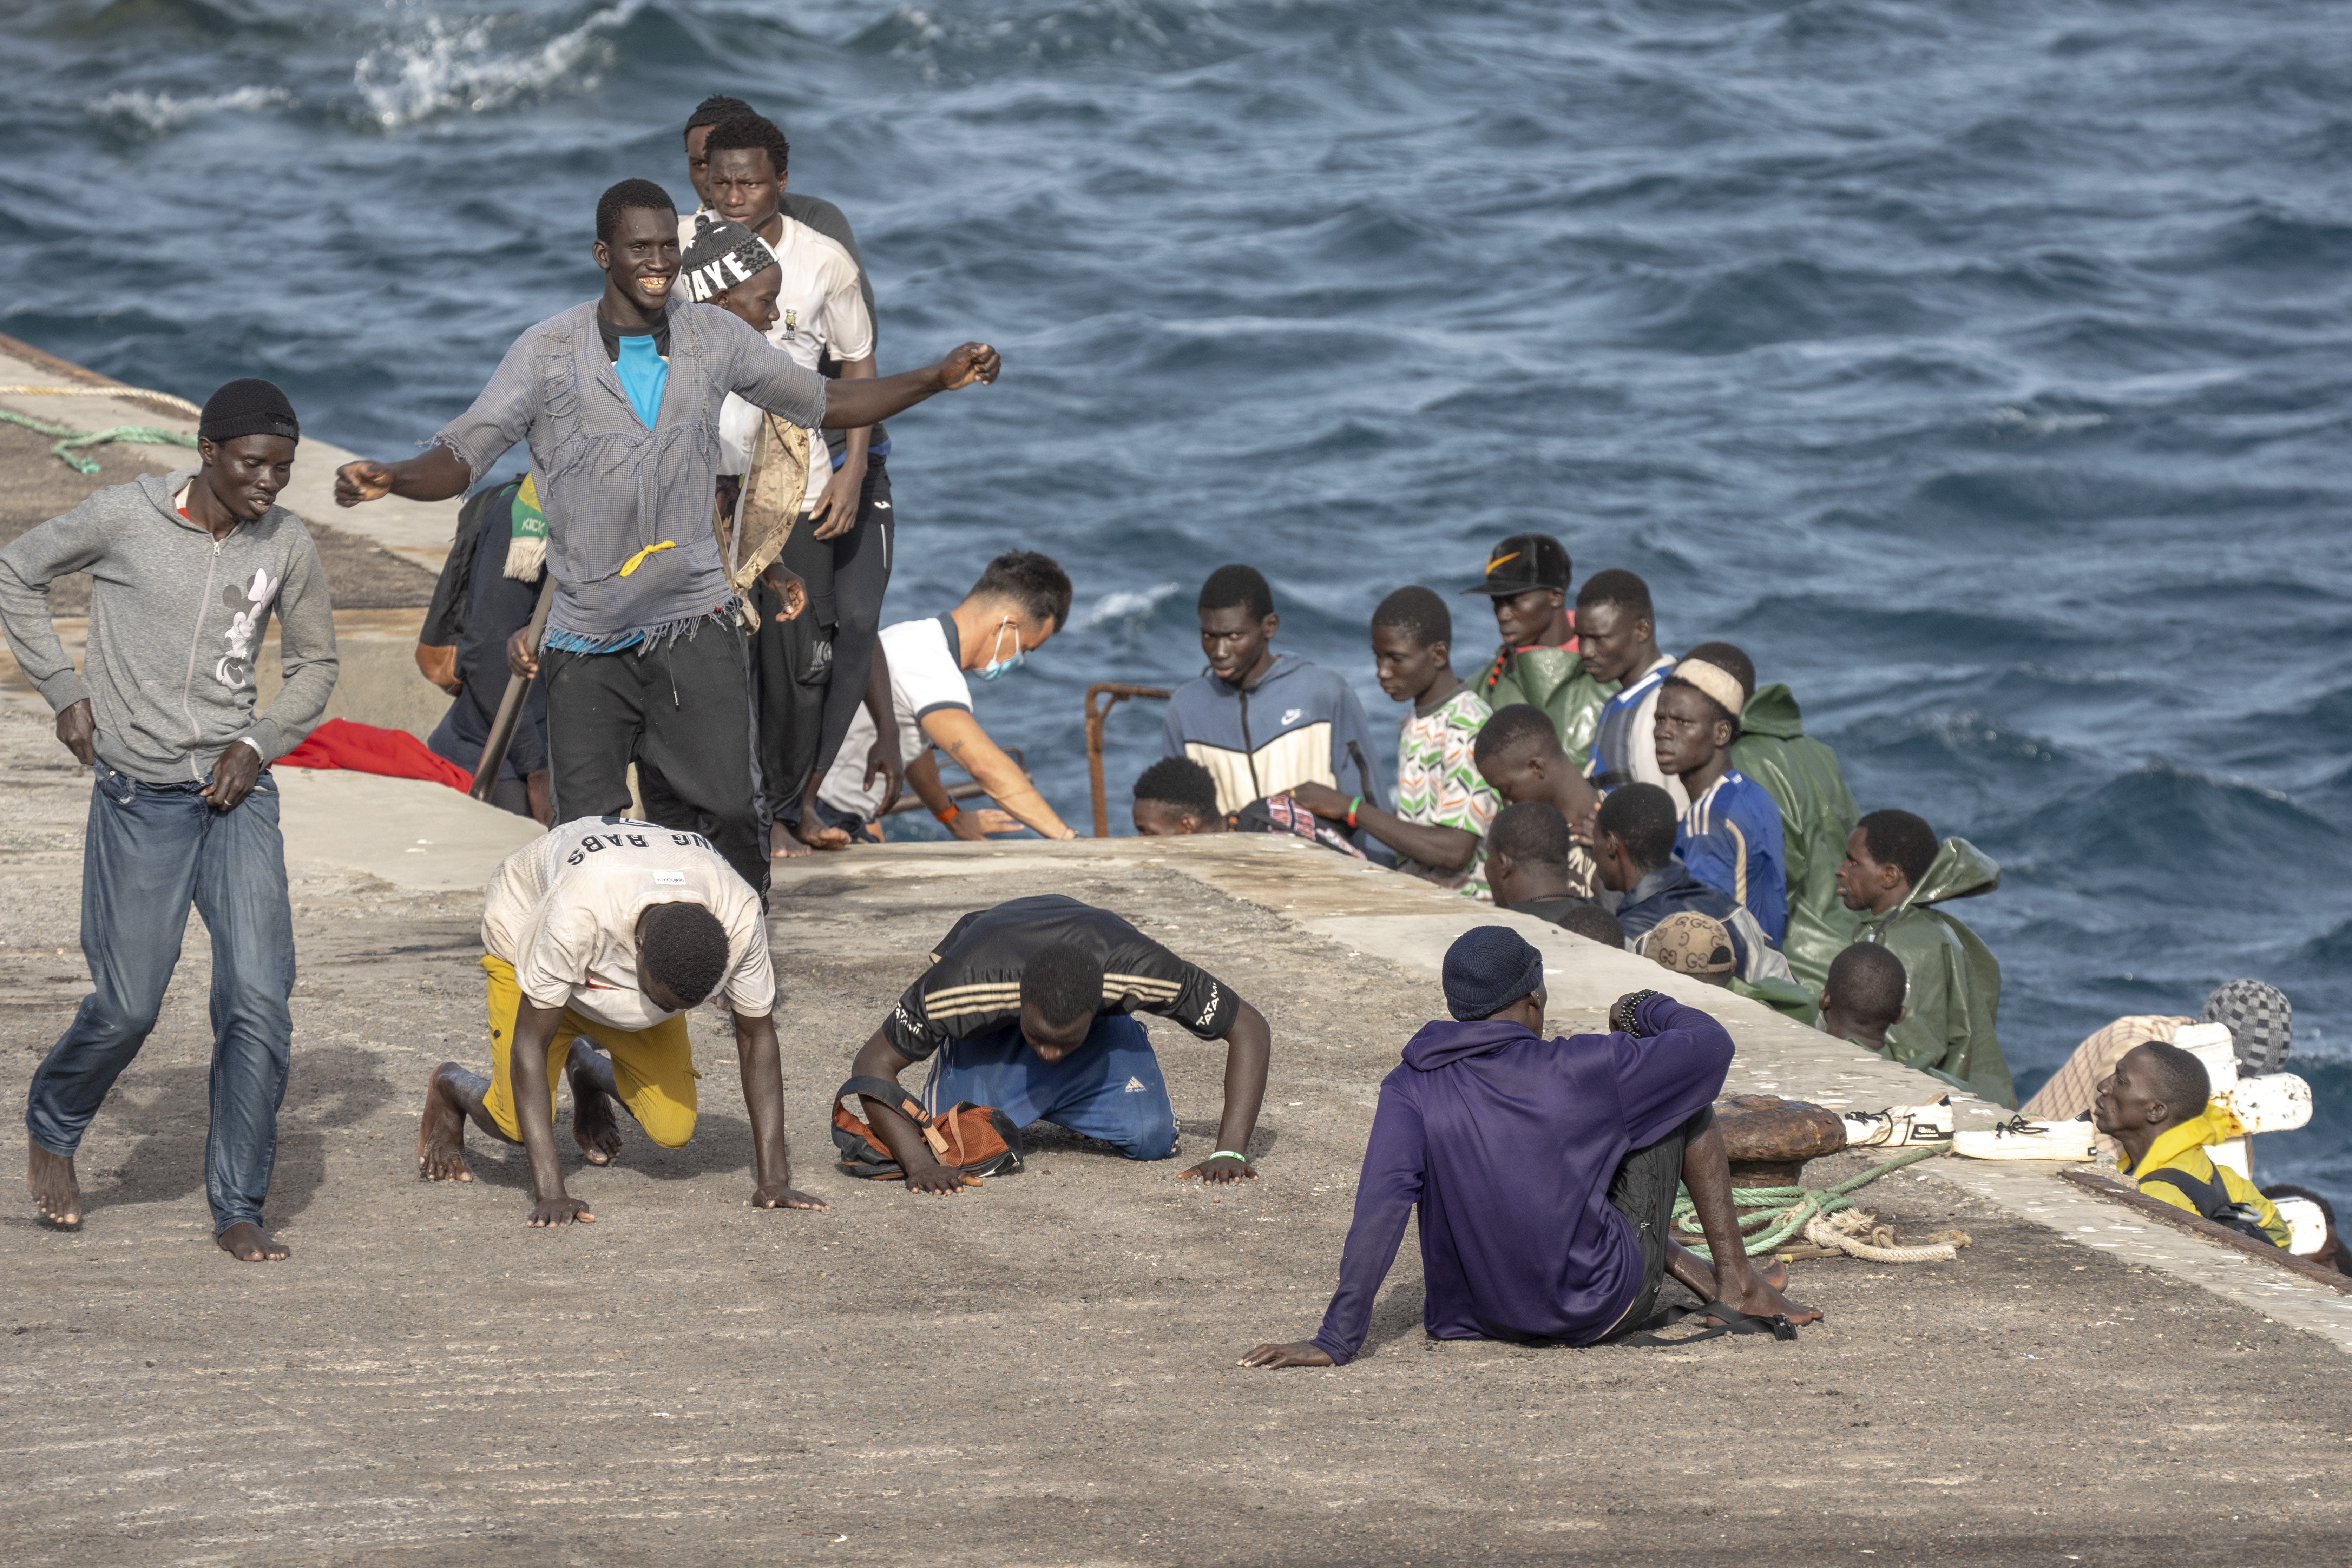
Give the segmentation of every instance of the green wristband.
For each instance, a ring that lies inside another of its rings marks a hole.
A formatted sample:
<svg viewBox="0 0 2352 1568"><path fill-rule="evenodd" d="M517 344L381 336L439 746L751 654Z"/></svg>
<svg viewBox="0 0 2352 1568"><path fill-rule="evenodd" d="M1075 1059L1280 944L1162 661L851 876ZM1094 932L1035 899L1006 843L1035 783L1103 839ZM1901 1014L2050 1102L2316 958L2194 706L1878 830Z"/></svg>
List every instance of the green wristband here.
<svg viewBox="0 0 2352 1568"><path fill-rule="evenodd" d="M1247 1165L1247 1156L1244 1154L1220 1150L1212 1155L1209 1158L1228 1158L1239 1160Z"/></svg>

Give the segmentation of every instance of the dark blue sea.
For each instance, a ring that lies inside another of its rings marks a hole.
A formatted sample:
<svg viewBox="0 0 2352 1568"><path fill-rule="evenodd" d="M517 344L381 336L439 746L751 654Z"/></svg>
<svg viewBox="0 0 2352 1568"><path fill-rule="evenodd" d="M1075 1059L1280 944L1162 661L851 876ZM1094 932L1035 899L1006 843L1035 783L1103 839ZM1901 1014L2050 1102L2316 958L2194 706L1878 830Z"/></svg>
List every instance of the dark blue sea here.
<svg viewBox="0 0 2352 1568"><path fill-rule="evenodd" d="M902 545L891 619L945 609L995 551L1027 545L1058 557L1080 587L1072 632L979 699L984 723L1026 753L1065 817L1087 821L1079 694L1097 678L1176 684L1199 670L1192 594L1216 564L1251 560L1276 584L1284 646L1348 672L1382 730L1394 712L1370 679L1365 620L1391 587L1471 585L1494 538L1538 528L1568 541L1579 571L1631 567L1654 585L1668 650L1725 636L1794 690L1867 808L1906 806L2000 858L2000 891L1958 906L2004 962L2001 1035L2024 1088L2115 1014L2193 1011L2221 979L2268 977L2294 1001L2297 1058L2323 1108L2311 1130L2263 1140L2263 1172L2352 1197L2352 25L2329 0L1827 0L1643 4L982 0L971 5L230 0L0 0L0 329L123 379L200 399L224 378L262 373L289 389L310 430L365 453L403 456L467 403L520 328L593 294L592 204L608 182L643 174L688 200L679 125L707 92L741 95L785 126L793 184L848 211L878 287L886 371L981 337L1005 351L1003 381L893 421ZM1157 711L1128 707L1110 721L1114 814L1156 746ZM1474 598L1455 638L1465 674L1493 638Z"/></svg>

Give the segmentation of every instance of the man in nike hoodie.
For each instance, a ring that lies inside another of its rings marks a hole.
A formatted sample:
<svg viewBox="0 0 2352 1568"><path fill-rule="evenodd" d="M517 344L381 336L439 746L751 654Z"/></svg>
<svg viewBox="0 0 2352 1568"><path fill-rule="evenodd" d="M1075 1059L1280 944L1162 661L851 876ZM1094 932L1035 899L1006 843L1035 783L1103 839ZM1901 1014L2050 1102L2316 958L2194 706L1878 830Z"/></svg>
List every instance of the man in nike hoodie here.
<svg viewBox="0 0 2352 1568"><path fill-rule="evenodd" d="M213 944L213 1054L205 1180L218 1245L243 1262L284 1259L289 1251L262 1228L290 1053L294 947L277 791L268 766L300 742L321 715L339 672L331 604L317 551L300 518L275 503L295 459L299 426L286 396L268 381L236 380L215 392L199 422L201 467L102 490L0 549L0 622L21 669L58 714L57 737L96 776L86 832L81 940L95 988L33 1076L27 1101L28 1186L43 1218L67 1229L81 1222L73 1155L102 1101L152 1030L179 954L191 904L203 914ZM93 576L84 673L77 674L49 619L48 584L78 570ZM255 717L255 660L271 614L280 620L283 686L268 717Z"/></svg>
<svg viewBox="0 0 2352 1568"><path fill-rule="evenodd" d="M1362 1348L1375 1297L1417 1204L1423 1267L1425 1330L1430 1337L1590 1345L1640 1329L1650 1314L1667 1270L1703 1298L1753 1315L1811 1322L1821 1314L1790 1301L1747 1262L1739 1238L1725 1143L1710 1110L1734 1055L1733 1040L1715 1019L1656 991L1632 992L1612 1008L1612 1033L1544 1040L1543 955L1508 926L1470 929L1447 952L1442 975L1451 1019L1426 1024L1382 1083L1334 1298L1313 1341L1256 1346L1242 1362L1255 1366L1344 1365ZM1670 1239L1668 1232L1678 1182L1687 1185L1718 1270Z"/></svg>
<svg viewBox="0 0 2352 1568"><path fill-rule="evenodd" d="M1247 565L1227 564L1210 575L1198 599L1202 643L1209 671L1173 692L1163 722L1163 758L1188 758L1206 768L1215 782L1219 810L1227 814L1308 781L1331 787L1359 805L1387 807L1371 762L1372 740L1362 706L1340 675L1295 655L1276 655L1270 644L1279 627L1269 586L1261 573ZM1350 810L1345 824L1354 842L1385 861L1391 852L1363 836Z"/></svg>

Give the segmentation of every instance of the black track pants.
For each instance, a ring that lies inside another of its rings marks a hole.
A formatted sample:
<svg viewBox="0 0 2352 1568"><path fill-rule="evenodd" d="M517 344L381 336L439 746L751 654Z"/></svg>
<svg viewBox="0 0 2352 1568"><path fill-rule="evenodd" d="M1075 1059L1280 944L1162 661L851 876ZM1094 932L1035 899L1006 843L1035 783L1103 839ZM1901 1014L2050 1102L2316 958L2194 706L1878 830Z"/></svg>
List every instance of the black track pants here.
<svg viewBox="0 0 2352 1568"><path fill-rule="evenodd" d="M829 769L866 694L893 559L896 516L884 458L870 458L862 495L858 520L850 533L834 541L832 593L837 622L834 642L833 664L814 767L820 772Z"/></svg>
<svg viewBox="0 0 2352 1568"><path fill-rule="evenodd" d="M735 628L707 620L696 623L692 635L614 653L588 654L552 650L541 654L548 702L549 749L556 821L629 811L628 765L636 761L647 815L660 825L701 831L751 887L765 893L769 859L753 800L746 638Z"/></svg>

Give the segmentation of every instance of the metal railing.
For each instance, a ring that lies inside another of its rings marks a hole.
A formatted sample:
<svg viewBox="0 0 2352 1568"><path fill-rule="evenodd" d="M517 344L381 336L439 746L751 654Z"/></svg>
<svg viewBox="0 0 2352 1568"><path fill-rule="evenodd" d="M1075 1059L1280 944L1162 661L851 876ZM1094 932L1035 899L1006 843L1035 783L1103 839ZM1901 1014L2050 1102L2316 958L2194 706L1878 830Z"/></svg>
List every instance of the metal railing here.
<svg viewBox="0 0 2352 1568"><path fill-rule="evenodd" d="M1172 695L1168 689L1115 682L1097 682L1089 687L1085 697L1085 723L1095 838L1109 837L1108 809L1102 747L1105 724L1110 709L1128 698L1167 700ZM1097 706L1097 697L1108 699Z"/></svg>

